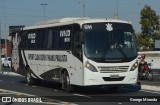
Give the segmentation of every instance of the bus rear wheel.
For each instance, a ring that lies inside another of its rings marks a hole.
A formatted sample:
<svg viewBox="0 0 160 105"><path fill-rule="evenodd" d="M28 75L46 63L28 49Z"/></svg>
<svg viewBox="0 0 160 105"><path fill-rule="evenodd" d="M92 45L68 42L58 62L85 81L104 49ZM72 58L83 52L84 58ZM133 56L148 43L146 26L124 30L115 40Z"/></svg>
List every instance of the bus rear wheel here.
<svg viewBox="0 0 160 105"><path fill-rule="evenodd" d="M64 89L64 91L69 92L67 93L73 92L73 87L70 83L70 80L68 72L65 70L62 72L62 77L61 75L62 79L62 89Z"/></svg>
<svg viewBox="0 0 160 105"><path fill-rule="evenodd" d="M29 67L27 67L26 72L27 70L26 77L26 81L29 86L33 85L35 83L34 79L31 75L31 71Z"/></svg>

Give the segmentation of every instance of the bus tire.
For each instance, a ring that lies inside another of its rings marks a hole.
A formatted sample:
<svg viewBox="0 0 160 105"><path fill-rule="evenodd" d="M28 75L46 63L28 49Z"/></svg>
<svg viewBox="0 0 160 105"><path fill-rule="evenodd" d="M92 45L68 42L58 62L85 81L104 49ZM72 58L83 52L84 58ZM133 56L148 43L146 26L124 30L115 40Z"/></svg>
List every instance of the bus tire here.
<svg viewBox="0 0 160 105"><path fill-rule="evenodd" d="M26 72L27 70L26 77L26 83L30 86L34 84L35 83L34 79L31 75L31 72L30 67L27 67Z"/></svg>
<svg viewBox="0 0 160 105"><path fill-rule="evenodd" d="M64 70L62 73L62 77L61 75L62 81L62 89L64 89L64 91L69 93L73 92L73 87L70 83L70 80L69 75L67 71L68 70Z"/></svg>

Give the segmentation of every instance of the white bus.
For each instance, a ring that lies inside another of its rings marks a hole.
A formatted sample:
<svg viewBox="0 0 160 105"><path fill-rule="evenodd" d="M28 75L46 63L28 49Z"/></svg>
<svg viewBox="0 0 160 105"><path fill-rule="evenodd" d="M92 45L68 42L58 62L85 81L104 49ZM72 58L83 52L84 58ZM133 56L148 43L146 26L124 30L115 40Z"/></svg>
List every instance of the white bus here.
<svg viewBox="0 0 160 105"><path fill-rule="evenodd" d="M62 89L68 92L71 92L73 88L73 85L84 86L96 86L115 85L136 84L137 82L138 69L137 68L138 65L137 60L137 49L134 31L131 24L125 21L110 19L102 19L80 18L64 18L60 19L57 19L45 22L29 27L25 27L19 31L15 31L11 33L12 39L12 71L26 76L26 78L28 85L32 85L37 79L44 80L50 80L59 81L62 85Z"/></svg>

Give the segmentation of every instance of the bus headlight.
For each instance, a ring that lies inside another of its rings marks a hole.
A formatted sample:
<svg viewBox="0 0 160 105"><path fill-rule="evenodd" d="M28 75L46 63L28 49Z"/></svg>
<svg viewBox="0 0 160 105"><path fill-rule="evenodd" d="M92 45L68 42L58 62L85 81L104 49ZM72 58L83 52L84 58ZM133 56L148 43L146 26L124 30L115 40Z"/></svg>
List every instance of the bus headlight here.
<svg viewBox="0 0 160 105"><path fill-rule="evenodd" d="M135 62L130 71L134 71L138 66L138 62Z"/></svg>
<svg viewBox="0 0 160 105"><path fill-rule="evenodd" d="M96 66L94 66L90 63L87 61L85 63L85 67L93 72L98 72L96 68L94 67Z"/></svg>

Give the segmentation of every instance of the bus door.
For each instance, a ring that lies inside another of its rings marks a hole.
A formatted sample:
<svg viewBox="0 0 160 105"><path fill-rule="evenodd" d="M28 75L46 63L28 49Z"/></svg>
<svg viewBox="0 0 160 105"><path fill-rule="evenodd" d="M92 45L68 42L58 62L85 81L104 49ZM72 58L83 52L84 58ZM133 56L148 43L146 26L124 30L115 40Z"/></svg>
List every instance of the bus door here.
<svg viewBox="0 0 160 105"><path fill-rule="evenodd" d="M82 41L79 39L81 39L81 35L80 31L77 31L76 33L75 31L74 38L73 50L74 56L75 70L76 79L75 77L76 81L77 86L78 85L81 85L83 81L83 75L82 60L83 59L82 56L83 58L82 53L83 55L82 50Z"/></svg>

